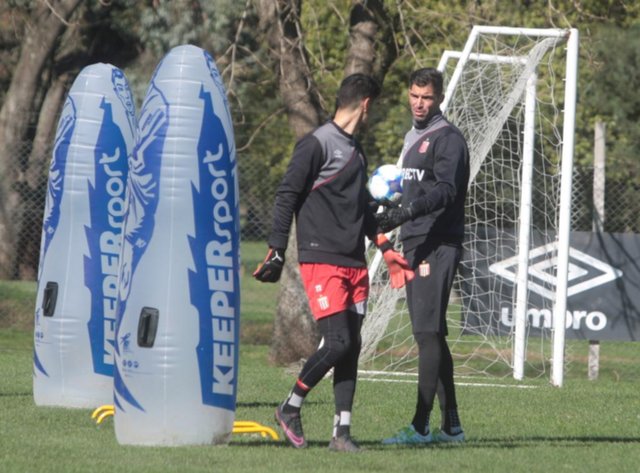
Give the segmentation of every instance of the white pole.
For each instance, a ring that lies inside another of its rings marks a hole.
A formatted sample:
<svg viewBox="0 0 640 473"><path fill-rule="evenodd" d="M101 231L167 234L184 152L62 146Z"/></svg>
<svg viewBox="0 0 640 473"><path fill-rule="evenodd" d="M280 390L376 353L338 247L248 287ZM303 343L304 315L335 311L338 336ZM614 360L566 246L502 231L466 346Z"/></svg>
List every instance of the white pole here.
<svg viewBox="0 0 640 473"><path fill-rule="evenodd" d="M470 34L450 80L447 86L444 99L441 105L441 109L444 113L451 98L459 80L463 69L475 44L476 39L478 35L478 26L474 26Z"/></svg>
<svg viewBox="0 0 640 473"><path fill-rule="evenodd" d="M594 164L593 187L594 216L593 217L593 232L600 233L604 231L605 211L605 164L606 156L605 123L600 121L595 122L594 139ZM600 344L598 340L589 340L588 361L588 380L596 380L599 375Z"/></svg>
<svg viewBox="0 0 640 473"><path fill-rule="evenodd" d="M513 35L518 35L540 37L559 37L566 36L569 31L571 33L578 30L572 30L549 28L550 29L527 28L516 27L494 26L483 25L481 26L475 26L474 29L479 33Z"/></svg>
<svg viewBox="0 0 640 473"><path fill-rule="evenodd" d="M606 137L605 139L606 128L605 123L601 121L595 122L594 139L594 170L593 193L594 208L595 212L593 226L593 232L604 232L605 210L605 171L606 149Z"/></svg>
<svg viewBox="0 0 640 473"><path fill-rule="evenodd" d="M535 123L536 89L537 76L534 72L528 80L525 93L525 117L523 135L523 153L518 247L518 266L516 278L516 297L514 314L515 322L515 329L513 363L513 377L518 380L522 380L524 376L524 365L526 353L526 319L528 287L529 253L530 241L533 174Z"/></svg>
<svg viewBox="0 0 640 473"><path fill-rule="evenodd" d="M564 122L563 127L563 142L561 172L561 187L556 280L556 297L553 315L553 340L551 381L554 386L561 387L563 383L564 371L565 327L566 316L569 252L572 177L573 165L574 138L576 103L576 91L579 37L577 29L571 29L567 45Z"/></svg>
<svg viewBox="0 0 640 473"><path fill-rule="evenodd" d="M526 56L506 56L494 54L474 53L469 55L468 59L479 61L496 63L501 64L526 64L528 57ZM459 59L461 58L463 53L461 51L445 50L438 64L437 69L441 72L443 72L450 58Z"/></svg>

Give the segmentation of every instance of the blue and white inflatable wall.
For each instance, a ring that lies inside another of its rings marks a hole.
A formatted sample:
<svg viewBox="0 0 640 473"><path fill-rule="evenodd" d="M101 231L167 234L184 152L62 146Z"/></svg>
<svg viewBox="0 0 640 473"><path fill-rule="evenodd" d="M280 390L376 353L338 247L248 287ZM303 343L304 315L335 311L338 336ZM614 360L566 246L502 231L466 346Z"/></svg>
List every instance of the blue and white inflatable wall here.
<svg viewBox="0 0 640 473"><path fill-rule="evenodd" d="M226 443L232 431L235 414L238 362L239 320L240 311L238 187L233 129L223 84L214 61L206 51L194 46L179 46L169 52L155 70L138 119L137 141L130 165L119 289L116 364L114 376L115 430L118 443L140 445L185 445Z"/></svg>
<svg viewBox="0 0 640 473"><path fill-rule="evenodd" d="M127 158L134 146L135 120L134 104L127 80L121 70L108 64L94 64L83 69L72 85L59 120L49 175L42 235L35 317L34 342L34 401L38 405L86 408L110 402L112 398L118 270L128 165Z"/></svg>

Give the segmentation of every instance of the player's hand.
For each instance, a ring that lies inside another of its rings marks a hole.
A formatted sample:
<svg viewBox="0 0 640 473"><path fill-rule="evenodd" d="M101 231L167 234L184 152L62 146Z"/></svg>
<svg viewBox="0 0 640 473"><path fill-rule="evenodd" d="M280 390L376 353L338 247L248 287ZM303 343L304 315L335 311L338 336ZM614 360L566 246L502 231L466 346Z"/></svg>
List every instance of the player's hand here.
<svg viewBox="0 0 640 473"><path fill-rule="evenodd" d="M384 209L399 208L400 206L400 200L395 200L383 199L379 201L379 205L383 207Z"/></svg>
<svg viewBox="0 0 640 473"><path fill-rule="evenodd" d="M263 262L256 270L253 274L254 278L262 282L277 282L280 278L285 262L285 251L282 249L270 248L268 253Z"/></svg>
<svg viewBox="0 0 640 473"><path fill-rule="evenodd" d="M382 212L375 214L375 219L380 231L386 233L390 231L413 218L413 214L411 206L404 207L388 208Z"/></svg>
<svg viewBox="0 0 640 473"><path fill-rule="evenodd" d="M412 280L416 276L409 266L407 261L396 251L389 249L382 254L388 267L389 274L392 288L397 289L402 288L407 282Z"/></svg>

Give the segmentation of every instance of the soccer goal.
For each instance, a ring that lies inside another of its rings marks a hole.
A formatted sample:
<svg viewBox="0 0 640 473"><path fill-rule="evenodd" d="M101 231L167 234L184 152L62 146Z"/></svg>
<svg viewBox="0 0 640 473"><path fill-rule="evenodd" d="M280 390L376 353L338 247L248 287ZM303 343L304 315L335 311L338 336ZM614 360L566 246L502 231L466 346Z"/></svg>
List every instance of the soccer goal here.
<svg viewBox="0 0 640 473"><path fill-rule="evenodd" d="M471 178L468 190L466 232L463 257L449 306L449 341L456 366L456 376L509 377L550 376L552 384L562 386L564 369L564 340L567 284L578 39L578 30L539 29L475 26L462 52L445 51L438 67L443 73L447 84L443 109L447 117L461 129L468 141L471 158ZM415 373L417 369L417 351L414 345L403 291L391 290L380 256L372 251L370 261L371 295L363 332L362 368L371 374ZM537 306L533 313L529 305L533 293Z"/></svg>

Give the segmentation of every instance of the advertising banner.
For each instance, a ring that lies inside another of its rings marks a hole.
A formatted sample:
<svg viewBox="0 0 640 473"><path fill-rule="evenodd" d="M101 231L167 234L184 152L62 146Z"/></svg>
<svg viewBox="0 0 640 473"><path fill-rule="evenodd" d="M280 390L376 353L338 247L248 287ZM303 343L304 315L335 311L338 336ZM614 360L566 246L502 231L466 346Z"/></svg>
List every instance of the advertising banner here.
<svg viewBox="0 0 640 473"><path fill-rule="evenodd" d="M570 238L566 325L566 338L578 339L634 341L640 339L640 235L629 233L608 233L572 232ZM490 327L493 332L507 333L513 330L518 260L514 244L497 248L491 244L497 240L488 238L484 246L478 245L474 251L485 254L475 255L465 254L460 270L465 280L473 274L476 287L473 291L463 283L462 293L473 295L463 297L466 332L474 332L481 327ZM535 336L551 330L556 287L557 243L544 243L540 235L533 235L528 261L527 302L527 328L529 335Z"/></svg>

